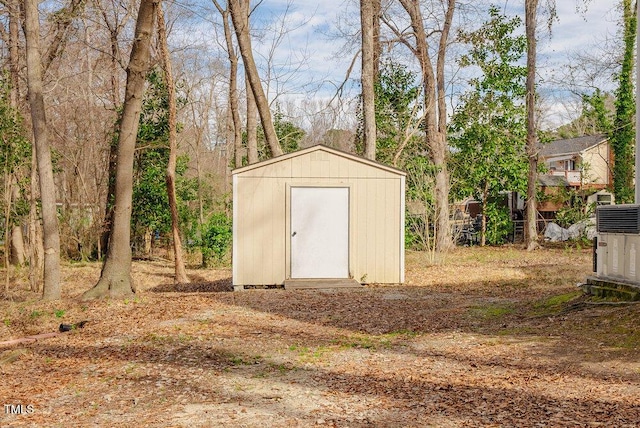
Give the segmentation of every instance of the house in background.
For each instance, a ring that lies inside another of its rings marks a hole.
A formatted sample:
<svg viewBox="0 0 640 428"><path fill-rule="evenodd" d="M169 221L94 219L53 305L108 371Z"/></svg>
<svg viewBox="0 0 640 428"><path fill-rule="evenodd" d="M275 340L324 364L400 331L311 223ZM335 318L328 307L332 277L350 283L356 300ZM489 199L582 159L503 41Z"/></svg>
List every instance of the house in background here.
<svg viewBox="0 0 640 428"><path fill-rule="evenodd" d="M537 183L543 196L538 200L537 209L541 216L546 219L552 219L556 216L554 214L564 206L563 197L571 187L567 179L563 176L548 174L543 174L538 177Z"/></svg>
<svg viewBox="0 0 640 428"><path fill-rule="evenodd" d="M544 219L553 219L558 210L570 201L562 201L562 195L571 190L577 191L586 201L587 205L594 201L598 205L612 204L613 200L612 194L606 190L612 182L612 148L606 135L594 135L573 138L556 140L540 146L540 162L546 166L548 173L539 175L538 182L544 197L538 205L538 210Z"/></svg>
<svg viewBox="0 0 640 428"><path fill-rule="evenodd" d="M541 146L540 153L541 161L546 165L549 175L564 177L567 181L570 187L576 190L592 190L597 191L608 187L612 180L612 150L607 137L603 135L595 135L566 139L556 140Z"/></svg>

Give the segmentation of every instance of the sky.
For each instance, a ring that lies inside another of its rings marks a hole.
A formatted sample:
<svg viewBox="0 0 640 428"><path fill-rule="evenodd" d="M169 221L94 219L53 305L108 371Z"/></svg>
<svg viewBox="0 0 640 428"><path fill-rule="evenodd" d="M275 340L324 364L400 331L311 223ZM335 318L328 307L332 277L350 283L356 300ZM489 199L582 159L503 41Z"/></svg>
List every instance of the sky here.
<svg viewBox="0 0 640 428"><path fill-rule="evenodd" d="M357 36L350 46L345 40L344 33L357 35L359 22L358 4L356 0L263 0L252 16L252 26L260 31L253 44L257 62L264 64L262 70L270 70L271 75L261 77L269 83L267 88L271 100L281 102L311 98L326 101L332 98L345 79L351 64L353 68L342 95L354 98L359 91L358 81L360 69L359 59L352 63L359 46ZM538 68L539 91L545 103L544 114L545 128L554 127L571 120L576 114L578 97L566 89L566 66L575 62L575 56L580 55L603 57L611 52L606 43L616 34L619 11L614 6L619 2L610 0L556 0L557 18L553 23L551 33L546 28L546 16L539 17ZM496 0L490 3L497 4L506 12L523 14L523 0ZM614 88L610 72L593 83L606 91ZM483 2L490 4L488 0L471 0L468 4L476 6ZM589 90L586 86L578 90Z"/></svg>
<svg viewBox="0 0 640 428"><path fill-rule="evenodd" d="M557 0L558 18L554 23L550 35L546 30L539 43L539 81L541 94L549 98L549 110L547 114L547 126L552 127L568 122L576 116L577 97L566 90L566 65L576 64L575 55L591 56L602 58L611 55L611 45L619 29L620 12L612 0L591 0L586 11L576 11L576 0ZM592 89L585 85L590 84L609 91L614 90L616 85L612 78L611 70L604 70L599 77L592 82L583 79L584 87L577 87L576 90L588 91ZM579 5L584 4L580 0Z"/></svg>

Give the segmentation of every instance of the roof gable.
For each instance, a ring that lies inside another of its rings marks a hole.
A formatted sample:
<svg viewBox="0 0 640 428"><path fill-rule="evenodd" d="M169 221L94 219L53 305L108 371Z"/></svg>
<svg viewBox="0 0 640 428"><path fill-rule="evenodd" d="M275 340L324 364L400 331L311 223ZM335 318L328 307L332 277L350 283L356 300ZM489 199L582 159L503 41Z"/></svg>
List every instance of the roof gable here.
<svg viewBox="0 0 640 428"><path fill-rule="evenodd" d="M406 175L406 173L399 169L346 152L339 150L320 144L289 153L250 165L235 169L232 171L232 175L244 173L256 169L298 157L307 155L318 152L323 152L356 162L366 165L388 172L399 175Z"/></svg>
<svg viewBox="0 0 640 428"><path fill-rule="evenodd" d="M598 145L608 141L607 135L602 134L585 136L567 139L562 139L553 141L547 144L541 145L540 154L545 157L564 155L578 154Z"/></svg>

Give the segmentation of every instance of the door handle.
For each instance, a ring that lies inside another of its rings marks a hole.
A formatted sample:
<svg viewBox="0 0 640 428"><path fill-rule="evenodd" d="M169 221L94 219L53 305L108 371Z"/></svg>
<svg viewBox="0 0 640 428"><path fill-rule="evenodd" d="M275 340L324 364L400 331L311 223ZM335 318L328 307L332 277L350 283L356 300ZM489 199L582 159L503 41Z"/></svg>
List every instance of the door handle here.
<svg viewBox="0 0 640 428"><path fill-rule="evenodd" d="M291 236L293 237L298 233L294 231Z"/></svg>

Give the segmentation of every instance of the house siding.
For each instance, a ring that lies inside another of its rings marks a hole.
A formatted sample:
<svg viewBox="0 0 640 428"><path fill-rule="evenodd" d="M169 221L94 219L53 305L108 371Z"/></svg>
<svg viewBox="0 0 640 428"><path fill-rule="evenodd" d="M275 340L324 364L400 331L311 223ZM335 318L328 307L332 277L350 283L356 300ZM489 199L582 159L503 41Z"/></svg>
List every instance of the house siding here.
<svg viewBox="0 0 640 428"><path fill-rule="evenodd" d="M609 172L610 158L609 144L601 144L588 149L582 154L583 172L583 185L599 185L603 187L609 184L610 170Z"/></svg>

